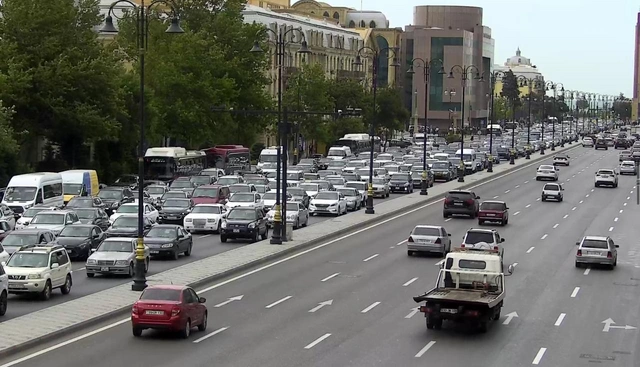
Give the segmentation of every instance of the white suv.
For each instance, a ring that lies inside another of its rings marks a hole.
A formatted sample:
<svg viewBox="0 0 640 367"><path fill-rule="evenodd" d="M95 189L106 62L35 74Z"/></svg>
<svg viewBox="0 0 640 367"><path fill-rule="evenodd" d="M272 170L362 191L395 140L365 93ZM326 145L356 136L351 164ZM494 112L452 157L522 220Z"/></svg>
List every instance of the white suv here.
<svg viewBox="0 0 640 367"><path fill-rule="evenodd" d="M616 171L612 169L600 169L596 172L595 179L595 187L606 186L610 186L614 187L614 188L618 186L618 176Z"/></svg>
<svg viewBox="0 0 640 367"><path fill-rule="evenodd" d="M8 300L8 276L4 270L3 266L4 265L0 264L0 316L6 315Z"/></svg>
<svg viewBox="0 0 640 367"><path fill-rule="evenodd" d="M505 240L505 239L501 237L497 231L493 229L489 229L471 228L466 232L461 245L462 248L469 249L493 251L497 251L502 258L504 255L504 248L502 244Z"/></svg>
<svg viewBox="0 0 640 367"><path fill-rule="evenodd" d="M544 202L550 199L558 200L556 201L560 202L564 201L563 200L563 193L564 189L562 184L556 183L547 183L543 188L541 197L541 201Z"/></svg>
<svg viewBox="0 0 640 367"><path fill-rule="evenodd" d="M39 294L41 300L48 300L51 296L52 290L56 288L60 288L62 294L67 294L71 291L72 281L72 267L67 253L63 246L57 245L48 246L44 245L29 245L21 248L12 255L4 267L9 279L8 289L10 293L20 294L31 293Z"/></svg>

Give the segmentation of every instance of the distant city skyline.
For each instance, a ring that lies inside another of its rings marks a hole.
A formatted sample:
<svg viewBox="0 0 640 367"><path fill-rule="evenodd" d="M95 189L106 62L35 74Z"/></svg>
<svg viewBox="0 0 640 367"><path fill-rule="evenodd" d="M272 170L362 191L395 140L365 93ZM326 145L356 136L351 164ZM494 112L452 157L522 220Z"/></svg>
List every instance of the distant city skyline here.
<svg viewBox="0 0 640 367"><path fill-rule="evenodd" d="M632 98L634 55L635 29L640 3L630 0L612 0L605 2L593 0L540 0L536 2L517 2L502 0L478 0L465 3L451 0L441 0L436 3L405 0L396 0L392 2L385 0L333 0L328 2L334 6L345 6L357 9L381 11L386 15L391 27L404 27L413 23L413 10L416 5L444 5L475 6L483 8L483 23L492 29L492 36L495 40L495 55L494 64L501 65L520 48L523 56L530 58L547 80L563 84L565 89L612 95L623 93L627 97Z"/></svg>

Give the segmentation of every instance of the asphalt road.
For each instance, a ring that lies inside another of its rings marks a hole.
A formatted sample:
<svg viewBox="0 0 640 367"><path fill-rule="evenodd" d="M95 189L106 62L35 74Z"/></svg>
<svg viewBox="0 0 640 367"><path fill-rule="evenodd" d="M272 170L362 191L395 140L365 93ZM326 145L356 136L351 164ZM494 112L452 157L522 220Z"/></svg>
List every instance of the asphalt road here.
<svg viewBox="0 0 640 367"><path fill-rule="evenodd" d="M73 265L73 284L71 294L63 295L55 289L50 300L43 302L34 296L20 295L9 295L10 306L5 315L0 320L4 321L77 298L81 297L131 281L128 277L116 276L109 277L97 276L91 279L86 277L85 268L85 261L75 261ZM218 234L194 234L194 249L191 257L181 256L177 261L165 259L152 259L148 275L152 275L176 267L249 244L248 240L230 240L226 243L221 243ZM332 217L328 216L314 216L309 218L309 225L320 223ZM394 199L403 194L391 194L389 198L381 199L375 199L376 203Z"/></svg>
<svg viewBox="0 0 640 367"><path fill-rule="evenodd" d="M215 283L200 293L208 299L209 327L205 333L196 332L187 340L176 339L170 335L147 331L142 338L133 338L128 320L113 320L91 334L86 330L71 336L75 340L53 342L0 362L0 367L15 365L45 367L53 365L90 363L94 367L109 367L141 358L144 365L165 366L350 366L509 366L591 366L595 363L625 367L639 365L638 337L640 266L640 246L635 239L640 235L632 216L636 211L634 177L621 177L619 189L593 187L594 170L618 165L616 152L577 148L570 152L572 166L560 169L560 177L565 185L565 202L539 202L542 183L534 181L535 167L525 169L474 189L484 199L507 200L511 215L508 227L496 227L505 239L505 263L517 263L515 274L507 279L507 296L501 319L493 324L487 334L479 334L463 326L445 323L441 331L426 330L424 317L414 311L416 305L411 298L432 287L437 276L439 257L408 257L404 243L410 230L417 224L444 224L456 244L467 229L478 225L476 221L461 218L443 219L439 202L368 228L252 274L223 284ZM609 235L620 245L618 266L615 270L574 268L575 242L586 234ZM243 294L242 300L215 307L229 298ZM616 324L605 323L610 317Z"/></svg>

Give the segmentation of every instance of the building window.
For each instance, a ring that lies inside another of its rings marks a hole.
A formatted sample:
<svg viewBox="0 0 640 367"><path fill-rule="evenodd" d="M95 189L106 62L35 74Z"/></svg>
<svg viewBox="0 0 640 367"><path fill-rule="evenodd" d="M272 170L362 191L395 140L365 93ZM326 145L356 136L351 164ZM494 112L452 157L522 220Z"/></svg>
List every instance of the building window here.
<svg viewBox="0 0 640 367"><path fill-rule="evenodd" d="M369 24L369 27L372 28L376 28L376 23L373 21L372 20Z"/></svg>
<svg viewBox="0 0 640 367"><path fill-rule="evenodd" d="M338 12L334 12L333 17L334 19L339 20L340 17Z"/></svg>
<svg viewBox="0 0 640 367"><path fill-rule="evenodd" d="M388 61L389 57L389 46L388 42L384 37L380 36L376 36L376 42L379 50L384 50L379 52L378 68L377 79L377 85L383 87L388 85L389 63Z"/></svg>
<svg viewBox="0 0 640 367"><path fill-rule="evenodd" d="M348 28L355 28L356 26L355 22L352 20L351 20L348 25Z"/></svg>
<svg viewBox="0 0 640 367"><path fill-rule="evenodd" d="M329 13L325 11L323 15L323 17L329 18L330 17Z"/></svg>
<svg viewBox="0 0 640 367"><path fill-rule="evenodd" d="M366 24L364 20L361 20L360 22L360 26L361 28L365 28L366 26Z"/></svg>

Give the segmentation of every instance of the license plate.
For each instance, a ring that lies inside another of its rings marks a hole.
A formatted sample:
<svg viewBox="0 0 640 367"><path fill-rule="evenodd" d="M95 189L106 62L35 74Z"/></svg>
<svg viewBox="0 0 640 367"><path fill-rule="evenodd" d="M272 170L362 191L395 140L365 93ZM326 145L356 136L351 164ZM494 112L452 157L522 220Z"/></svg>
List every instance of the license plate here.
<svg viewBox="0 0 640 367"><path fill-rule="evenodd" d="M495 214L485 214L490 217L495 217Z"/></svg>
<svg viewBox="0 0 640 367"><path fill-rule="evenodd" d="M462 206L465 204L463 203L454 203L455 206Z"/></svg>
<svg viewBox="0 0 640 367"><path fill-rule="evenodd" d="M443 313L445 313L455 314L459 311L456 309L447 308L443 308L440 311Z"/></svg>
<svg viewBox="0 0 640 367"><path fill-rule="evenodd" d="M433 241L426 239L419 239L418 242L421 243L430 243Z"/></svg>
<svg viewBox="0 0 640 367"><path fill-rule="evenodd" d="M604 178L608 178L610 176L606 175L603 175L600 177Z"/></svg>
<svg viewBox="0 0 640 367"><path fill-rule="evenodd" d="M8 287L10 289L25 289L25 286L21 284L9 284Z"/></svg>
<svg viewBox="0 0 640 367"><path fill-rule="evenodd" d="M397 189L401 189L403 187L399 186L394 187Z"/></svg>
<svg viewBox="0 0 640 367"><path fill-rule="evenodd" d="M109 270L109 267L101 267L101 271L106 272L110 271Z"/></svg>
<svg viewBox="0 0 640 367"><path fill-rule="evenodd" d="M150 254L159 254L159 251L157 251L153 250L155 251L150 251Z"/></svg>
<svg viewBox="0 0 640 367"><path fill-rule="evenodd" d="M241 231L238 229L234 229L233 231L234 233L238 233Z"/></svg>
<svg viewBox="0 0 640 367"><path fill-rule="evenodd" d="M195 224L195 227L198 228L204 228L205 225L203 224Z"/></svg>
<svg viewBox="0 0 640 367"><path fill-rule="evenodd" d="M151 310L147 310L146 309L145 314L150 315L163 315L164 313L164 311L157 311Z"/></svg>
<svg viewBox="0 0 640 367"><path fill-rule="evenodd" d="M594 255L599 256L600 254L600 252L589 251L585 252L588 254L586 255Z"/></svg>

